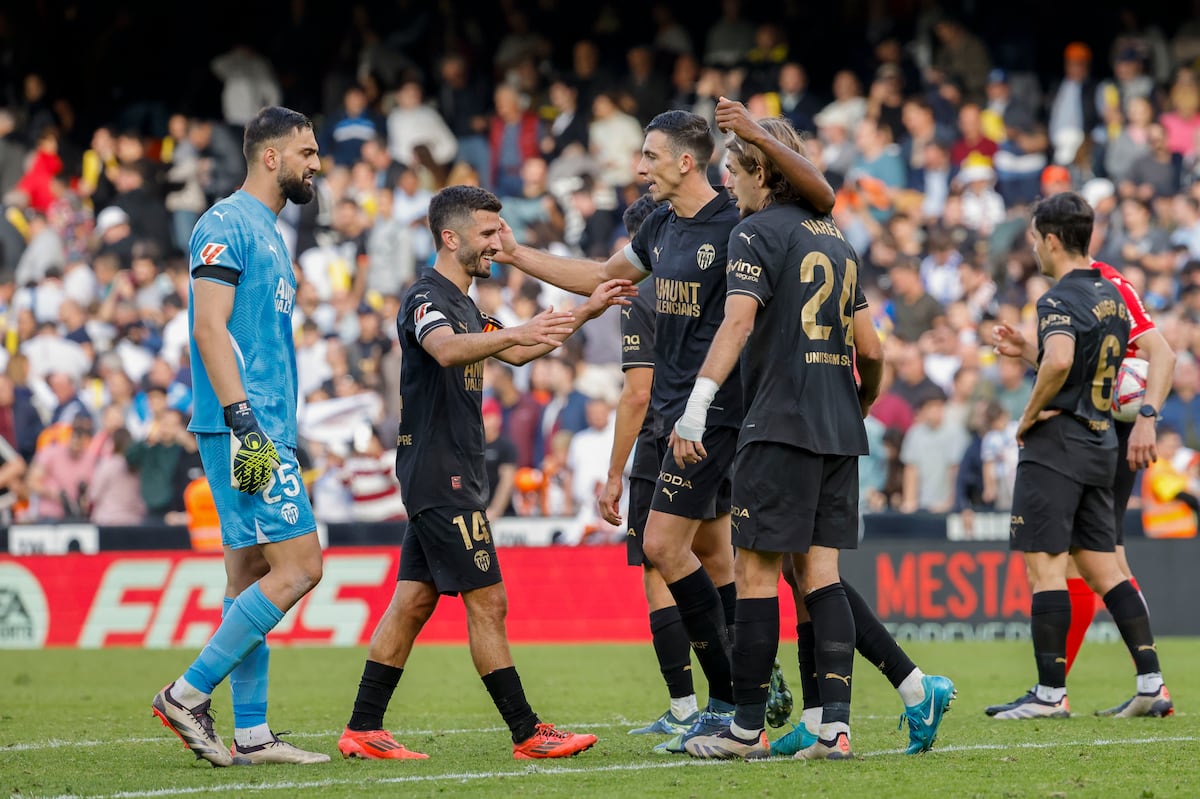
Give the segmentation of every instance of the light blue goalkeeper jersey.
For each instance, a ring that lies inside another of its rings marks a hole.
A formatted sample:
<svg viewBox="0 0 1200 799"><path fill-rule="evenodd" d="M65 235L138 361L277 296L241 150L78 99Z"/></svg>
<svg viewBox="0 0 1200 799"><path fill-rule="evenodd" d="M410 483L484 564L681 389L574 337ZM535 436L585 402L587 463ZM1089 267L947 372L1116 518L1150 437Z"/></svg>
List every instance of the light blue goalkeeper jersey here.
<svg viewBox="0 0 1200 799"><path fill-rule="evenodd" d="M262 430L277 444L296 447L297 371L291 318L297 286L290 255L276 226L277 216L257 198L239 190L204 213L193 230L190 243L189 331L194 323L193 291L196 280L210 280L235 285L235 301L227 327L247 397ZM223 417L223 409L216 396L193 336L189 342L194 396L194 414L188 429L197 433L228 433Z"/></svg>

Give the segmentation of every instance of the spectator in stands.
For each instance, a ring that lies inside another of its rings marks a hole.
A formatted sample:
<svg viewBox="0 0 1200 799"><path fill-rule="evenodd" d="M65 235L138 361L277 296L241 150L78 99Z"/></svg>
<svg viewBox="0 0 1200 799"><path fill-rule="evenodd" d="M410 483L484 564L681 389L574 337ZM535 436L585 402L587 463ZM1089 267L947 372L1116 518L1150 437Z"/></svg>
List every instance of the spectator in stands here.
<svg viewBox="0 0 1200 799"><path fill-rule="evenodd" d="M1181 175L1182 157L1169 150L1165 130L1161 124L1154 123L1148 126L1146 143L1149 149L1134 161L1121 188L1121 194L1130 194L1144 201L1167 200L1181 190Z"/></svg>
<svg viewBox="0 0 1200 799"><path fill-rule="evenodd" d="M470 63L466 57L458 53L450 53L440 61L437 102L438 108L458 143L457 161L469 164L480 174L488 174L488 144L487 137L490 102L489 92L484 82L472 73Z"/></svg>
<svg viewBox="0 0 1200 799"><path fill-rule="evenodd" d="M951 161L956 167L961 165L970 155L977 154L991 160L997 151L998 147L997 143L986 136L983 130L982 113L979 105L974 103L966 103L958 111L958 124L959 138L954 143L951 150Z"/></svg>
<svg viewBox="0 0 1200 799"><path fill-rule="evenodd" d="M53 395L55 403L49 419L49 424L53 425L61 423L70 424L78 417L83 417L91 421L91 416L79 393L79 382L73 374L66 372L50 372L46 378L46 383Z"/></svg>
<svg viewBox="0 0 1200 799"><path fill-rule="evenodd" d="M644 138L642 127L636 118L622 110L616 93L604 92L594 98L588 135L591 153L599 168L598 177L603 184L613 188L623 187L633 182L636 176L635 169Z"/></svg>
<svg viewBox="0 0 1200 799"><path fill-rule="evenodd" d="M194 439L186 429L186 423L181 412L167 407L152 423L145 440L132 442L125 452L125 458L130 470L137 473L142 497L146 508L146 522L161 522L169 511L182 510L184 506L182 493L184 485L180 484L176 477L179 464L186 454L185 443L191 437L194 451Z"/></svg>
<svg viewBox="0 0 1200 799"><path fill-rule="evenodd" d="M340 470L341 478L349 492L351 504L351 517L354 522L372 523L403 520L408 517L401 495L400 486L395 474L395 452L385 450L376 431L368 425L363 427L356 433L353 451L345 459Z"/></svg>
<svg viewBox="0 0 1200 799"><path fill-rule="evenodd" d="M996 381L994 386L992 399L999 403L1011 419L1019 419L1023 413L1032 392L1033 381L1027 373L1026 367L1019 359L1009 358L1000 358L996 365Z"/></svg>
<svg viewBox="0 0 1200 799"><path fill-rule="evenodd" d="M938 396L945 403L945 391L929 378L925 370L924 359L918 345L911 343L897 343L891 350L891 361L895 370L895 379L890 388L890 393L902 399L915 415L927 396Z"/></svg>
<svg viewBox="0 0 1200 799"><path fill-rule="evenodd" d="M518 467L535 467L539 460L540 424L544 406L530 392L522 392L515 383L513 367L493 360L485 361L485 374L489 377L485 382L500 405L503 419L502 427L503 435L514 443L516 450Z"/></svg>
<svg viewBox="0 0 1200 799"><path fill-rule="evenodd" d="M933 328L937 320L945 314L940 303L927 292L921 279L919 265L913 258L899 258L889 272L893 299L894 331L896 337L903 341L914 342L924 333Z"/></svg>
<svg viewBox="0 0 1200 799"><path fill-rule="evenodd" d="M384 133L384 121L369 107L365 91L358 85L352 85L343 92L342 109L324 127L321 146L323 154L327 153L335 166L350 167L361 160L363 145Z"/></svg>
<svg viewBox="0 0 1200 799"><path fill-rule="evenodd" d="M999 512L1011 510L1016 468L1020 453L1016 438L1017 423L1002 405L994 401L987 403L984 415L985 430L981 449L984 482L983 501Z"/></svg>
<svg viewBox="0 0 1200 799"><path fill-rule="evenodd" d="M968 442L966 430L945 424L944 413L945 397L939 390L923 395L916 408L915 422L905 435L899 459L904 466L902 511L911 513L920 510L936 513L947 513L953 506L955 481L958 467Z"/></svg>
<svg viewBox="0 0 1200 799"><path fill-rule="evenodd" d="M426 145L436 165L444 167L452 163L457 151L457 140L440 114L433 106L426 103L420 80L415 77L407 77L395 92L395 106L388 116L386 122L389 152L397 162L413 168L418 164L415 148L419 145Z"/></svg>
<svg viewBox="0 0 1200 799"><path fill-rule="evenodd" d="M969 31L960 20L947 15L934 25L934 32L940 44L933 66L948 80L960 83L968 100L977 102L983 99L988 72L991 68L991 60L986 46L981 39Z"/></svg>
<svg viewBox="0 0 1200 799"><path fill-rule="evenodd" d="M1183 451L1180 433L1170 426L1164 425L1158 428L1156 436L1157 458L1147 469L1142 477L1142 518L1144 534L1149 538L1191 538L1197 535L1197 516L1200 512L1200 470L1197 465L1197 453Z"/></svg>
<svg viewBox="0 0 1200 799"><path fill-rule="evenodd" d="M6 372L0 375L0 436L14 448L26 464L32 462L36 451L38 437L43 429L43 424L32 401L32 395L28 388L19 384ZM10 370L18 363L16 355L9 363Z"/></svg>
<svg viewBox="0 0 1200 799"><path fill-rule="evenodd" d="M704 63L727 69L735 67L744 61L755 42L755 26L744 17L741 0L721 0L721 17L707 29L705 36Z"/></svg>
<svg viewBox="0 0 1200 799"><path fill-rule="evenodd" d="M100 454L99 448L94 445L94 427L91 418L85 414L79 414L69 424L69 437L66 442L48 441L37 450L28 474L28 486L31 497L33 518L44 521L82 520L88 517L81 503L86 498L86 489L92 480Z"/></svg>
<svg viewBox="0 0 1200 799"><path fill-rule="evenodd" d="M485 440L485 460L489 486L487 513L488 519L494 519L513 514L512 501L515 477L518 461L517 449L513 442L503 435L503 415L500 401L490 397L482 403L482 412Z"/></svg>
<svg viewBox="0 0 1200 799"><path fill-rule="evenodd" d="M548 449L548 442L562 429L573 435L588 426L586 413L587 397L575 388L575 380L577 372L576 364L566 357L551 355L534 362L534 369L545 376L546 386L550 393L549 401L543 409L540 422L537 452L543 454L534 456L540 459Z"/></svg>
<svg viewBox="0 0 1200 799"><path fill-rule="evenodd" d="M211 71L223 84L221 102L224 121L231 127L241 129L264 107L280 105L282 97L281 89L270 61L257 51L251 43L242 41L215 57L210 64Z"/></svg>
<svg viewBox="0 0 1200 799"><path fill-rule="evenodd" d="M626 54L627 75L618 87L633 101L633 110L639 122L643 126L666 106L670 91L670 85L663 73L656 69L653 50L647 45L638 45L629 49Z"/></svg>
<svg viewBox="0 0 1200 799"><path fill-rule="evenodd" d="M1200 451L1200 371L1194 357L1181 355L1177 360L1172 386L1172 392L1164 403L1161 415L1163 426L1172 428L1180 433L1183 445L1192 450Z"/></svg>
<svg viewBox="0 0 1200 799"><path fill-rule="evenodd" d="M548 160L554 160L563 155L566 150L574 144L574 150L587 151L589 147L588 130L590 120L588 114L589 109L579 106L579 90L565 77L560 76L549 82L548 95L554 110L554 117L547 128L540 144L541 154Z"/></svg>
<svg viewBox="0 0 1200 799"><path fill-rule="evenodd" d="M1169 109L1160 116L1159 121L1166 131L1168 150L1182 158L1194 155L1196 138L1200 131L1200 87L1194 72L1184 69L1179 72L1169 94Z"/></svg>
<svg viewBox="0 0 1200 799"><path fill-rule="evenodd" d="M134 441L128 430L120 428L112 434L112 452L102 457L97 464L86 494L90 520L95 524L102 526L140 525L145 520L146 507L142 496L140 478L129 466L125 454Z"/></svg>
<svg viewBox="0 0 1200 799"><path fill-rule="evenodd" d="M493 93L494 113L489 122L489 158L490 170L488 182L492 191L501 197L521 194L521 166L526 159L540 156L541 142L544 136L543 126L534 111L523 107L520 95L511 85L499 84Z"/></svg>

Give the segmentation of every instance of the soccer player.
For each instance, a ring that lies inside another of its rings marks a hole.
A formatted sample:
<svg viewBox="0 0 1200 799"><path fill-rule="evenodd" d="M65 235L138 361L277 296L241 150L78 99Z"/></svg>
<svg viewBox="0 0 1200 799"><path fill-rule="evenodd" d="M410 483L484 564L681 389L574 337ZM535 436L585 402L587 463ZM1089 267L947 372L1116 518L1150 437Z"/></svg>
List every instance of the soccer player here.
<svg viewBox="0 0 1200 799"><path fill-rule="evenodd" d="M1114 421L1118 444L1118 457L1113 485L1114 523L1116 535L1116 555L1121 571L1145 601L1127 559L1124 543L1124 519L1138 470L1147 467L1157 459L1156 430L1158 411L1170 391L1176 358L1173 350L1157 328L1133 286L1112 265L1093 261L1093 266L1117 287L1128 309L1131 328L1126 356L1145 358L1149 363L1144 399L1138 418L1132 423ZM1068 565L1067 582L1071 611L1066 654L1066 671L1068 676L1095 614L1097 596L1081 575L1073 559ZM1130 699L1112 708L1096 711L1096 715L1124 717L1143 716L1167 717L1173 713L1173 703L1164 685L1157 693L1144 695L1139 691ZM1037 349L1027 342L1019 331L1005 324L996 327L997 349L1003 355L1022 358L1036 368ZM1012 702L990 706L984 711L990 716L1008 709Z"/></svg>
<svg viewBox="0 0 1200 799"><path fill-rule="evenodd" d="M405 749L383 726L384 715L416 639L442 595L461 595L466 611L471 655L477 671L511 733L514 759L569 757L593 746L595 735L569 733L542 722L529 705L510 653L505 627L507 600L486 511L487 492L482 414L483 362L490 357L520 365L555 349L587 319L596 316L634 291L628 280L605 281L573 314L546 309L521 326L506 329L477 308L467 293L474 278L489 278L493 256L500 248L500 200L479 187L452 186L439 191L430 202L428 217L437 248L435 268L416 281L405 296L398 321L403 358L401 374L401 416L397 444L397 474L410 518L402 545L398 580L390 605L375 628L350 719L337 745L343 756L373 759L424 759L426 755Z"/></svg>
<svg viewBox="0 0 1200 799"><path fill-rule="evenodd" d="M662 455L658 448L654 414L649 408L653 382L655 323L653 281L643 281L629 308L621 308L622 362L624 381L615 416L615 431L607 480L599 501L601 516L614 525L621 525L620 506L624 468L632 450L634 456L629 478L630 490L628 511L627 564L642 567L653 646L668 689L671 707L652 723L629 732L635 734L681 735L699 718L691 669L690 644L675 602L662 579L644 555L642 541ZM697 550L692 548L721 593L727 624L731 626L734 603L732 595L733 551L729 545ZM644 221L659 203L647 193L628 207L622 218L631 239ZM781 726L790 710L788 706L775 726ZM700 536L701 544L713 536Z"/></svg>
<svg viewBox="0 0 1200 799"><path fill-rule="evenodd" d="M729 659L730 637L721 595L694 553L694 543L702 549L729 546L729 473L738 426L742 418L741 387L736 375L717 393L704 439L711 457L679 468L670 454L664 422L681 416L688 393L724 313L724 266L730 233L738 220L737 209L727 192L709 185L705 173L715 145L706 119L686 111L672 110L656 115L647 126L638 173L661 206L647 218L630 244L599 265L589 260L564 258L518 245L509 231L504 231L502 260L533 276L575 293L586 294L607 278L642 279L653 273L655 293L655 370L651 401L659 426L656 432L662 457L644 535L643 550L667 584L708 684L709 698L705 710L686 734L663 745L669 751L681 751L686 737L725 729L732 719L733 691ZM788 178L823 213L832 207L834 193L818 170L804 158L787 161Z"/></svg>
<svg viewBox="0 0 1200 799"><path fill-rule="evenodd" d="M310 119L285 107L264 108L245 128L243 149L248 172L242 189L215 204L197 223L190 242L190 350L195 412L188 428L194 432L220 520L227 580L223 621L188 671L154 696L152 710L198 756L215 765L328 762L328 755L301 750L273 734L266 721L269 650L264 637L322 577L322 557L311 506L302 485L297 460L297 384L292 322L296 283L292 261L275 221L288 200L301 205L314 199L313 176L321 167ZM234 745L228 749L216 732L209 709L214 687L230 676L235 720Z"/></svg>
<svg viewBox="0 0 1200 799"><path fill-rule="evenodd" d="M1135 664L1138 696L1167 699L1146 605L1116 560L1113 489L1118 457L1117 435L1110 412L1116 374L1131 339L1130 313L1119 290L1087 256L1094 216L1081 196L1066 191L1042 201L1035 209L1029 235L1041 270L1058 281L1038 302L1038 372L1032 395L1019 422L1017 437L1022 449L1015 485L1011 524L1013 549L1024 552L1032 592L1031 627L1039 681L1031 691L994 714L999 720L1070 716L1066 685L1066 652L1071 609L1066 580L1069 552L1089 586L1104 599Z"/></svg>
<svg viewBox="0 0 1200 799"><path fill-rule="evenodd" d="M731 379L740 359L747 409L738 437L732 492L733 536L738 597L732 666L736 712L729 728L689 739L684 746L692 756L711 758L759 758L771 755L765 728L766 691L779 640L778 585L784 553L792 553L805 577L804 605L812 621L822 717L818 740L795 755L800 759L851 759L849 717L855 634L852 611L838 573L838 550L857 547L858 456L868 451L863 420L878 392L883 351L857 278L857 256L835 227L809 210L769 157L755 145L736 137L729 142L727 161L730 185L743 218L729 239L725 314L672 436L673 458L679 466L706 462L710 453L703 435L719 388ZM797 153L803 148L798 134L781 118L758 123L769 135ZM862 384L854 379L856 361Z"/></svg>

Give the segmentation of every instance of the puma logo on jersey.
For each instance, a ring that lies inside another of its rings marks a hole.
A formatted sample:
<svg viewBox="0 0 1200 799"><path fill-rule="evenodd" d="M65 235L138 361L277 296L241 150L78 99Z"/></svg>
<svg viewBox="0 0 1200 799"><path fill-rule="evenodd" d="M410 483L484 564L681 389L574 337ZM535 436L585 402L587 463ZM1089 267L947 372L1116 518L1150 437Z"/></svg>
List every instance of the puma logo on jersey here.
<svg viewBox="0 0 1200 799"><path fill-rule="evenodd" d="M466 322L460 320L456 323L462 332L468 332L468 326Z"/></svg>
<svg viewBox="0 0 1200 799"><path fill-rule="evenodd" d="M213 215L216 216L223 221L224 217L228 212L220 212L213 209Z"/></svg>
<svg viewBox="0 0 1200 799"><path fill-rule="evenodd" d="M414 299L428 299L429 295L428 291L422 292L414 295Z"/></svg>
<svg viewBox="0 0 1200 799"><path fill-rule="evenodd" d="M622 308L621 313L625 318L630 318L631 310L633 309L627 308Z"/></svg>
<svg viewBox="0 0 1200 799"><path fill-rule="evenodd" d="M663 494L667 496L669 501L673 501L674 496L678 493L678 489L671 491L664 487L661 490Z"/></svg>
<svg viewBox="0 0 1200 799"><path fill-rule="evenodd" d="M656 262L660 260L660 248L656 246L653 249Z"/></svg>
<svg viewBox="0 0 1200 799"><path fill-rule="evenodd" d="M739 237L744 239L748 243L752 242L750 241L758 234L749 234L749 235L744 232L739 232Z"/></svg>
<svg viewBox="0 0 1200 799"><path fill-rule="evenodd" d="M1136 651L1152 651L1156 652L1157 651L1155 643L1150 645L1139 645Z"/></svg>
<svg viewBox="0 0 1200 799"><path fill-rule="evenodd" d="M843 676L830 672L825 674L825 679L833 679L841 681L849 688L851 676L847 675Z"/></svg>
<svg viewBox="0 0 1200 799"><path fill-rule="evenodd" d="M273 244L269 244L268 247L269 251L276 255L278 255L278 251L277 250Z"/></svg>

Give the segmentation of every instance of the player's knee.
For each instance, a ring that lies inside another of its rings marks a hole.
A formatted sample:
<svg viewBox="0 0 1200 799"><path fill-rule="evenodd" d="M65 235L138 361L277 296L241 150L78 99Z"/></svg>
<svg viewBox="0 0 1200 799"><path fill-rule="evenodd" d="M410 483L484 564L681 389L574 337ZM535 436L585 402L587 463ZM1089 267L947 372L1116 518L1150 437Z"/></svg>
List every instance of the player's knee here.
<svg viewBox="0 0 1200 799"><path fill-rule="evenodd" d="M507 597L503 589L495 590L498 586L473 592L474 596L464 598L467 611L473 623L486 626L503 625L507 615L508 607Z"/></svg>

